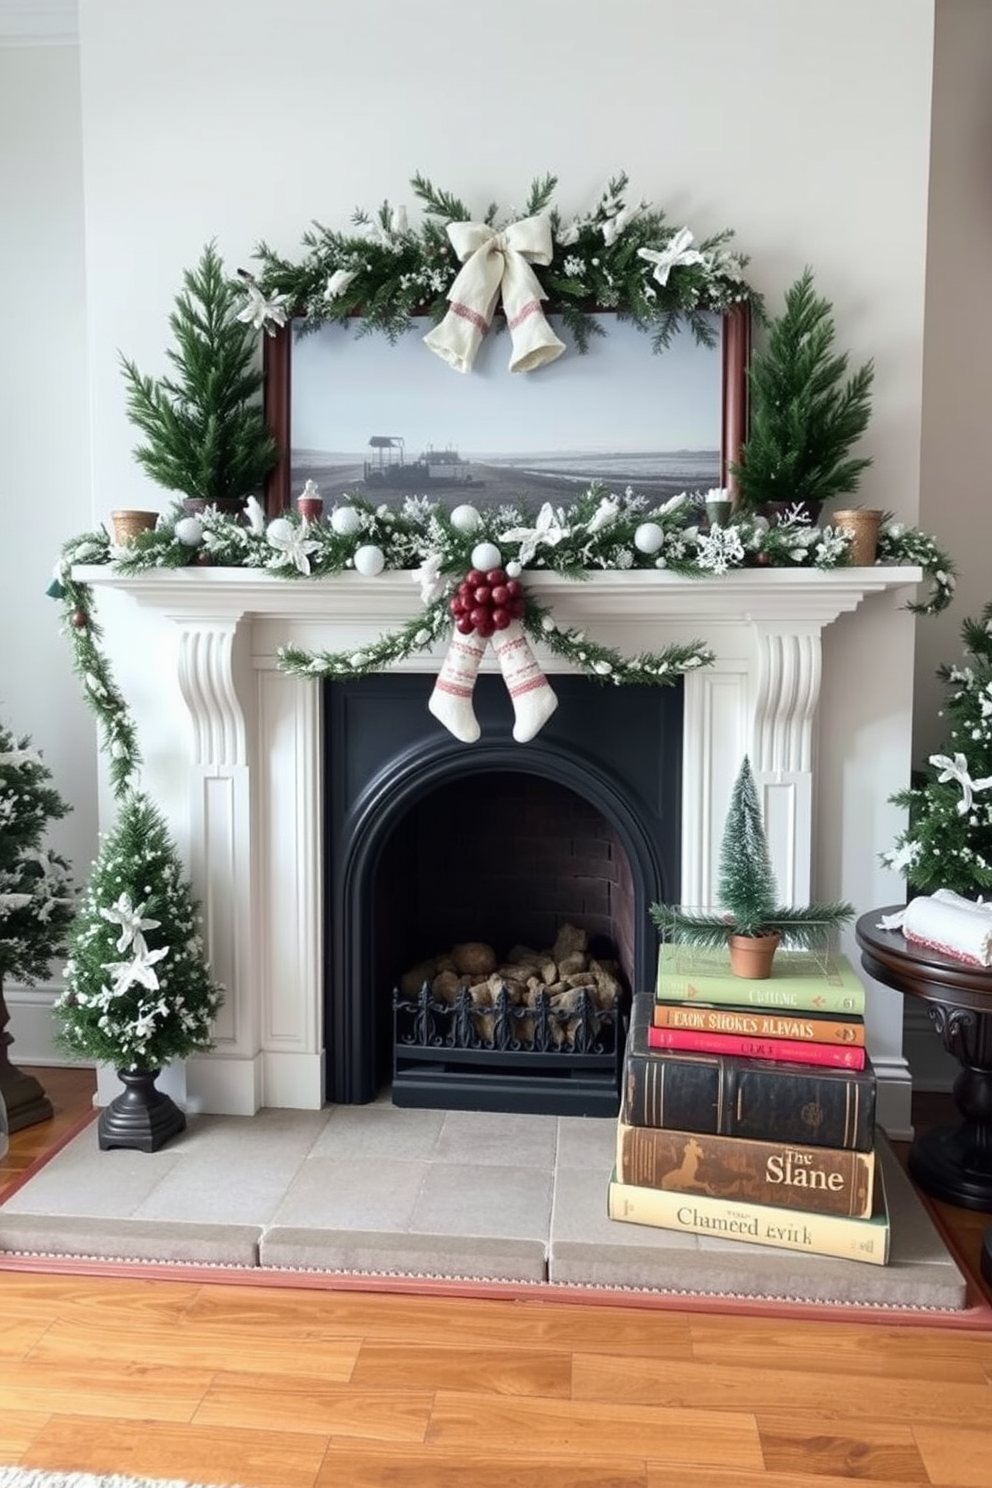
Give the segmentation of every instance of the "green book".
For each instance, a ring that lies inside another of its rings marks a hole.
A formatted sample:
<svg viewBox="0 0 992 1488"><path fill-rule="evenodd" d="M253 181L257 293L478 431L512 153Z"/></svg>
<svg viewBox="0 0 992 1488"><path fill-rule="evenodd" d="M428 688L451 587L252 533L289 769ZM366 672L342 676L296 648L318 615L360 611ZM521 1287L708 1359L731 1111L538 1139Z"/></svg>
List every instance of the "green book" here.
<svg viewBox="0 0 992 1488"><path fill-rule="evenodd" d="M741 1007L759 1007L834 1014L865 1016L866 990L847 959L839 954L825 958L808 952L778 952L770 977L754 981L732 974L727 956L681 944L663 944L659 950L656 996L659 1000Z"/></svg>

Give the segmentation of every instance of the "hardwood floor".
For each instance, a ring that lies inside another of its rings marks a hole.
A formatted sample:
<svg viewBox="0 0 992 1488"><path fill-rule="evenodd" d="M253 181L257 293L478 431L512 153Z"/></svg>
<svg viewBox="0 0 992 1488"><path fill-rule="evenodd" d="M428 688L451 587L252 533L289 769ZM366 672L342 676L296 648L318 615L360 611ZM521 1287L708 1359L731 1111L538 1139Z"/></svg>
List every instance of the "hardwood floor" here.
<svg viewBox="0 0 992 1488"><path fill-rule="evenodd" d="M992 1488L992 1333L898 1325L816 1322L558 1303L427 1298L171 1281L2 1272L0 1276L0 1463L97 1473L115 1472L249 1488L652 1488L827 1488L845 1482ZM71 1127L91 1102L92 1076L85 1071L35 1070L56 1109L52 1120L14 1135L0 1174L0 1191ZM977 1259L989 1216L941 1207L963 1250ZM937 1102L923 1098L917 1121L940 1119Z"/></svg>

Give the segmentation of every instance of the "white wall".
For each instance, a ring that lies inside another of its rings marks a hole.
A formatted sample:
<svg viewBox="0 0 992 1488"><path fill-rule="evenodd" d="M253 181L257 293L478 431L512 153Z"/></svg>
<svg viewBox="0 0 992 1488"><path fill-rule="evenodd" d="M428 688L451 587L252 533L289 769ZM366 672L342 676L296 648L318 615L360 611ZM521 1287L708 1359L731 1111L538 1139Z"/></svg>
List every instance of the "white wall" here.
<svg viewBox="0 0 992 1488"><path fill-rule="evenodd" d="M293 254L311 218L345 226L355 205L375 207L384 196L414 206L408 178L418 169L482 210L491 201L520 203L533 177L550 170L560 176L559 202L566 213L590 206L609 175L626 168L633 188L701 234L729 225L752 257L751 276L777 310L784 288L809 262L836 311L840 341L856 360L875 357L878 387L867 450L875 459L859 498L918 520L933 9L927 0L616 0L607 12L590 0L505 0L495 14L448 0L329 7L324 1L178 0L154 7L127 0L81 0L81 56L92 482L87 488L85 448L62 449L73 471L71 511L41 520L49 548L119 505L167 505L134 464L117 359L122 348L149 372L163 370L169 310L181 273L211 236L230 265L247 264L258 238ZM893 836L884 799L908 771L913 623L884 601L873 616L868 680L829 697L819 741L826 779L845 786L845 808L825 825L818 858L818 894L842 892L864 908L899 897L901 882L878 872L876 855ZM24 394L56 417L59 430L76 427L86 382L76 361L70 393L36 374ZM68 732L91 761L93 741L60 661L54 693L33 705L52 735L63 712L75 709ZM26 682L38 673L43 644L58 652L51 619L26 634L17 665ZM25 113L38 82L29 72L53 61L0 53ZM24 264L25 301L47 312L51 287L31 262ZM36 451L24 448L17 489L32 490L38 479ZM70 285L77 319L81 302L77 236ZM843 624L826 644L848 666ZM92 821L93 785L71 786ZM65 352L65 313L52 317L53 341ZM34 167L35 144L21 142L12 153ZM879 751L875 741L882 730L906 739Z"/></svg>

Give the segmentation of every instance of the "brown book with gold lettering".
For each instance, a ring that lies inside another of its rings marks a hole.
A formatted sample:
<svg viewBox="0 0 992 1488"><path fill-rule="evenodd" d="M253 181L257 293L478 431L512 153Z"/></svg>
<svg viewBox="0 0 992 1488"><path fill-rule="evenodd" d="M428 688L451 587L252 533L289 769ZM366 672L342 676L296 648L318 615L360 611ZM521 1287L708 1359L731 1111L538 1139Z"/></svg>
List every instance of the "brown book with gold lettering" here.
<svg viewBox="0 0 992 1488"><path fill-rule="evenodd" d="M636 1186L711 1197L730 1198L805 1211L865 1217L872 1213L876 1160L875 1151L863 1152L628 1125L618 1122L615 1166L617 1181Z"/></svg>

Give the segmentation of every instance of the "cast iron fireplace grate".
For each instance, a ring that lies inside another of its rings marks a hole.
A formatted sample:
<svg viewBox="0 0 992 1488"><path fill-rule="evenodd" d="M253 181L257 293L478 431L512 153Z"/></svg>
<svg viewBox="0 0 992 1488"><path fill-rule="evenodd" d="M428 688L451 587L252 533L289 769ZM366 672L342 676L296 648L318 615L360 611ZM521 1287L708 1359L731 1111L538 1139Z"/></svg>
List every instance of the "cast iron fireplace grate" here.
<svg viewBox="0 0 992 1488"><path fill-rule="evenodd" d="M414 999L394 992L394 1061L392 1100L398 1106L612 1117L616 1115L628 1000L624 998L608 1009L598 1007L589 989L581 988L564 1008L542 989L527 1007L514 1002L504 986L497 991L490 1007L479 1007L466 984L451 1003L435 998L426 982Z"/></svg>

